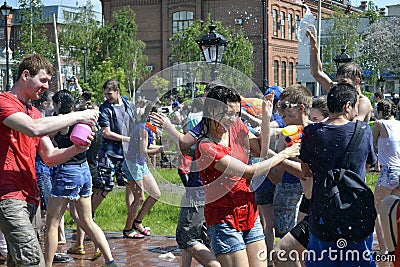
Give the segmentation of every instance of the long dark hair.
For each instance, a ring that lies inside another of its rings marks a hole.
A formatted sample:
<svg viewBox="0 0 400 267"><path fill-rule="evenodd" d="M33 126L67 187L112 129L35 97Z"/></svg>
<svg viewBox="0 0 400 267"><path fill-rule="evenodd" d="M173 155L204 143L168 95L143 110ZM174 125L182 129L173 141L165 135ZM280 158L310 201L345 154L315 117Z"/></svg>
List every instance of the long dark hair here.
<svg viewBox="0 0 400 267"><path fill-rule="evenodd" d="M208 137L210 129L211 123L218 119L223 117L227 110L227 103L240 103L241 101L240 95L234 91L234 89L228 87L223 85L217 85L209 84L205 90L209 90L204 102L203 115L203 126L201 134L204 137ZM222 106L223 112L217 114L216 111L220 111Z"/></svg>
<svg viewBox="0 0 400 267"><path fill-rule="evenodd" d="M74 111L75 103L76 102L74 97L69 90L60 90L53 95L52 99L55 105L60 103L61 105L59 109L58 114L67 114L73 111Z"/></svg>
<svg viewBox="0 0 400 267"><path fill-rule="evenodd" d="M383 118L386 120L390 119L391 115L395 117L397 113L397 107L394 103L394 102L388 99L381 99L377 104L377 112L382 111Z"/></svg>

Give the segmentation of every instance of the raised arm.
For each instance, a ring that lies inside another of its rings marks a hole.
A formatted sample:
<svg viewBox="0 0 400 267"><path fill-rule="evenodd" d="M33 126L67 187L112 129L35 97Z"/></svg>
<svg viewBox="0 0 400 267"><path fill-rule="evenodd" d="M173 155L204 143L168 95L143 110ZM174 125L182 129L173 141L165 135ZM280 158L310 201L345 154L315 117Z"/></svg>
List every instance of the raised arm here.
<svg viewBox="0 0 400 267"><path fill-rule="evenodd" d="M299 150L300 144L294 144L270 158L266 160L256 163L252 165L248 165L237 159L229 155L224 156L223 158L216 162L215 167L218 170L228 175L235 176L239 176L243 177L247 179L251 179L269 172L271 168L277 165L287 158L295 157L299 155Z"/></svg>
<svg viewBox="0 0 400 267"><path fill-rule="evenodd" d="M91 125L95 124L98 118L98 110L86 110L84 111L75 112L63 115L46 117L42 118L34 119L22 112L18 112L11 115L6 118L2 123L10 128L20 132L28 136L33 137L39 137L47 135L53 132L58 131L72 125L80 122L87 123Z"/></svg>
<svg viewBox="0 0 400 267"><path fill-rule="evenodd" d="M260 137L261 141L261 146L260 157L266 157L269 149L270 141L270 121L272 116L273 104L274 96L274 92L272 91L271 93L264 97L264 98L262 106L262 120Z"/></svg>
<svg viewBox="0 0 400 267"><path fill-rule="evenodd" d="M307 35L309 36L310 40L310 65L311 73L314 78L323 88L325 91L329 92L333 84L333 82L327 74L323 72L322 64L320 56L320 52L319 47L317 40L317 33L316 29L314 25L310 25L308 29L307 30Z"/></svg>

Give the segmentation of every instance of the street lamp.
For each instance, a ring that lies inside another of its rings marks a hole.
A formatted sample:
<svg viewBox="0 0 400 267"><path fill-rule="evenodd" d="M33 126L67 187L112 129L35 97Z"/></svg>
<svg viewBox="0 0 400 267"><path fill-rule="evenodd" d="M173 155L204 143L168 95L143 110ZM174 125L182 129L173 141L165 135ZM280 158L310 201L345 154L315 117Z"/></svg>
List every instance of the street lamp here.
<svg viewBox="0 0 400 267"><path fill-rule="evenodd" d="M84 57L84 74L83 72L84 83L86 83L86 77L87 61L87 47L85 46L84 45L81 49L82 53Z"/></svg>
<svg viewBox="0 0 400 267"><path fill-rule="evenodd" d="M341 54L337 55L336 58L332 59L334 60L336 64L337 70L341 67L340 66L346 63L352 62L352 58L346 53L346 48L343 46L341 49Z"/></svg>
<svg viewBox="0 0 400 267"><path fill-rule="evenodd" d="M222 63L222 61L226 47L229 42L224 36L216 32L215 31L216 26L213 24L209 26L209 33L203 35L200 39L196 41L199 46L204 58L207 63L213 63L213 73L212 75L214 79L215 77L216 66L218 63Z"/></svg>
<svg viewBox="0 0 400 267"><path fill-rule="evenodd" d="M8 36L8 16L12 10L12 7L8 5L7 4L5 1L4 3L0 8L1 12L5 19L5 40L6 60L6 91L10 91L9 69L9 55Z"/></svg>
<svg viewBox="0 0 400 267"><path fill-rule="evenodd" d="M378 83L378 87L379 87L381 92L384 93L384 88L386 80L381 76L380 77L377 81Z"/></svg>
<svg viewBox="0 0 400 267"><path fill-rule="evenodd" d="M262 15L262 23L263 49L262 63L263 67L262 66L263 76L263 85L262 92L264 93L268 87L268 81L266 72L267 70L267 33L266 24L267 26L266 15L267 11L266 4L266 0L261 0L262 4L262 10L263 14Z"/></svg>

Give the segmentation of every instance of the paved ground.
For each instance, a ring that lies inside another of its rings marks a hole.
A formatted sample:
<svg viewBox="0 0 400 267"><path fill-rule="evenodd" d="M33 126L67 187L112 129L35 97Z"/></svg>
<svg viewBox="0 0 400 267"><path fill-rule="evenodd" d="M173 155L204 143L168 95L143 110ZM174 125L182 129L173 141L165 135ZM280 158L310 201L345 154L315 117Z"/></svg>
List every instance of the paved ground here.
<svg viewBox="0 0 400 267"><path fill-rule="evenodd" d="M107 238L111 248L114 257L119 266L124 267L137 267L141 266L150 267L173 267L180 266L181 258L181 252L178 248L174 237L162 236L153 236L138 240L126 239L122 238L122 233L106 233ZM86 255L69 255L72 260L68 263L61 263L53 264L54 267L59 267L63 266L70 267L88 267L101 266L104 262L104 258L102 257L94 261L91 260L94 252L94 248L93 243L89 241L85 241L85 247ZM66 252L69 247L73 244L73 232L70 230L66 230L67 245L59 245L58 252ZM378 267L389 267L394 266L390 263L387 262L377 263ZM201 266L194 260L192 267ZM162 256L173 255L172 258ZM373 248L377 248L375 244Z"/></svg>

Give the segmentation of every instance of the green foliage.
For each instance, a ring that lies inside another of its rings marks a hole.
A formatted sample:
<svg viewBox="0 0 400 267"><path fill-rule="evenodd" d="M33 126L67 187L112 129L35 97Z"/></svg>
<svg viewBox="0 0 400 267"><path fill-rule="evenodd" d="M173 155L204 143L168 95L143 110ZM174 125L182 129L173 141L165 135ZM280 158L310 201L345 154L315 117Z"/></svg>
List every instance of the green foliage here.
<svg viewBox="0 0 400 267"><path fill-rule="evenodd" d="M360 14L353 12L345 14L344 10L334 5L333 8L334 12L331 18L332 18L333 22L332 26L328 28L326 32L328 36L325 40L324 47L322 50L322 53L324 61L324 69L327 74L336 73L336 66L333 60L336 55L340 53L340 49L344 46L347 50L347 53L357 62L355 58L358 47L357 44L359 44L361 39L361 35L357 32L358 26L360 23Z"/></svg>
<svg viewBox="0 0 400 267"><path fill-rule="evenodd" d="M15 51L14 55L14 59L19 60L25 55L34 53L43 55L50 60L53 61L51 58L54 53L55 49L55 45L53 40L49 40L46 34L46 23L51 23L50 19L40 19L44 15L43 8L43 3L39 0L18 0L19 8L23 9L20 15L21 29L21 44L19 48Z"/></svg>
<svg viewBox="0 0 400 267"><path fill-rule="evenodd" d="M251 78L254 70L254 64L252 59L253 57L253 46L250 41L246 38L242 32L237 32L230 28L222 26L221 22L212 22L209 16L206 21L198 20L193 22L193 24L183 31L177 33L172 36L171 41L172 54L181 62L202 61L200 50L196 40L200 39L205 34L209 32L208 26L214 23L216 26L216 31L224 36L229 42L223 59L223 63L242 72L242 73Z"/></svg>
<svg viewBox="0 0 400 267"><path fill-rule="evenodd" d="M105 82L110 79L115 79L119 81L124 81L126 76L124 70L121 68L114 68L112 63L110 59L106 59L100 64L98 66L91 69L91 74L88 78L89 83L92 89L92 100L98 103L103 103L103 91L102 87ZM121 89L121 95L128 95L125 85L121 82L120 91Z"/></svg>
<svg viewBox="0 0 400 267"><path fill-rule="evenodd" d="M69 52L69 60L73 59L81 63L83 67L85 57L81 49L86 46L87 74L86 72L88 78L91 74L91 70L103 60L96 57L96 52L98 45L98 41L95 36L100 29L100 26L95 19L94 7L91 1L88 0L85 5L81 8L79 12L69 17L65 17L66 23L62 26L62 30L59 34L59 43L61 48L63 48L64 54ZM87 84L83 86L83 68L81 68L81 78L80 76L81 86L85 89L90 89L92 85Z"/></svg>
<svg viewBox="0 0 400 267"><path fill-rule="evenodd" d="M135 22L135 12L128 6L113 12L113 17L112 21L105 24L98 33L97 38L100 42L98 56L111 58L110 59L114 68L119 68L123 69L126 75L124 80L119 81L121 82L125 82L129 90L131 97L136 89L137 83L141 81L149 72L145 67L145 63L147 59L143 54L145 47L145 43L137 39L137 26Z"/></svg>

